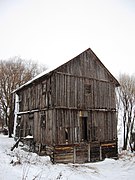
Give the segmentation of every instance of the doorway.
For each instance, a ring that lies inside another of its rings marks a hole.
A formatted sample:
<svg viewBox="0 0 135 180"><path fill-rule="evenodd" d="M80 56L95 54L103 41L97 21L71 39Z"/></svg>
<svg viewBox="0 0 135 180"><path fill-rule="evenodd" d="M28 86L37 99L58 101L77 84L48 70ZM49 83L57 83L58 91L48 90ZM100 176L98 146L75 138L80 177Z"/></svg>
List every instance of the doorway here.
<svg viewBox="0 0 135 180"><path fill-rule="evenodd" d="M87 117L81 117L82 127L82 139L83 141L87 141L88 139L88 134L87 121Z"/></svg>

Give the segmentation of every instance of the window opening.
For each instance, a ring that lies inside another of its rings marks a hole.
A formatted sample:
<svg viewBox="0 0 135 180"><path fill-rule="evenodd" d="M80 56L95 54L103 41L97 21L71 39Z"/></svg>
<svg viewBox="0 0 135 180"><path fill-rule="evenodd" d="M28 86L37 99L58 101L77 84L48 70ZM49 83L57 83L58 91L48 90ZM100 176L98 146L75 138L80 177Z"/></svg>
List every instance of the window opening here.
<svg viewBox="0 0 135 180"><path fill-rule="evenodd" d="M44 127L45 129L46 125L46 118L45 114L41 114L41 127Z"/></svg>
<svg viewBox="0 0 135 180"><path fill-rule="evenodd" d="M87 95L91 94L91 85L90 84L86 84L84 85L85 91L85 95Z"/></svg>
<svg viewBox="0 0 135 180"><path fill-rule="evenodd" d="M87 141L88 139L87 126L87 117L82 117L82 140Z"/></svg>
<svg viewBox="0 0 135 180"><path fill-rule="evenodd" d="M65 135L66 143L68 141L69 135L68 130L69 129L65 128Z"/></svg>
<svg viewBox="0 0 135 180"><path fill-rule="evenodd" d="M47 82L46 81L42 83L42 94L46 93L47 89Z"/></svg>

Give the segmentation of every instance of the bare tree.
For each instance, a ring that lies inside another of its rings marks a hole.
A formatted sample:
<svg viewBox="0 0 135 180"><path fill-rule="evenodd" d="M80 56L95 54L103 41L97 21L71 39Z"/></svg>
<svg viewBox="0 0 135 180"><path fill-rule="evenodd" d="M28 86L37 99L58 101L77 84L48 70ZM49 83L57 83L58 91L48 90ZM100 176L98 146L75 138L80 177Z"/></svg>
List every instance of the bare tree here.
<svg viewBox="0 0 135 180"><path fill-rule="evenodd" d="M28 81L41 72L46 69L45 66L38 66L38 64L31 61L26 61L18 57L16 57L6 60L1 60L0 63L0 106L1 118L4 119L4 123L7 127L8 126L9 133L9 137L11 137L13 132L13 128L14 110L13 103L14 105L14 100L12 92L14 90L23 84Z"/></svg>
<svg viewBox="0 0 135 180"><path fill-rule="evenodd" d="M119 106L120 107L122 107L118 109L123 112L123 145L123 150L126 150L128 145L128 141L130 144L129 138L130 140L130 135L131 137L133 132L134 121L135 115L134 117L135 107L135 76L132 75L132 76L125 74L121 74L119 77L119 81L121 86L120 87L118 92L119 100L118 102L120 103Z"/></svg>

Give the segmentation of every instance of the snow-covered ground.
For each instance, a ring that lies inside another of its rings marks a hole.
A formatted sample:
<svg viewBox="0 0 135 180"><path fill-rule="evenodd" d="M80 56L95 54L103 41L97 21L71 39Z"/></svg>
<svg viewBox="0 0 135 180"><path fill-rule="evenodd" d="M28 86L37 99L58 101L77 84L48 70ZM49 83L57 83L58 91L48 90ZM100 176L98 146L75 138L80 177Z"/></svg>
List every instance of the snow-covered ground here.
<svg viewBox="0 0 135 180"><path fill-rule="evenodd" d="M115 180L113 179L122 180L134 180L135 178L135 154L127 152L121 152L119 159L120 160L106 159L101 162L94 163L78 164L52 164L49 159L49 157L39 156L36 154L27 152L21 149L23 147L20 147L11 152L10 150L14 143L14 141L11 137L10 139L6 136L0 134L0 179L3 180L56 180L60 179L65 180Z"/></svg>

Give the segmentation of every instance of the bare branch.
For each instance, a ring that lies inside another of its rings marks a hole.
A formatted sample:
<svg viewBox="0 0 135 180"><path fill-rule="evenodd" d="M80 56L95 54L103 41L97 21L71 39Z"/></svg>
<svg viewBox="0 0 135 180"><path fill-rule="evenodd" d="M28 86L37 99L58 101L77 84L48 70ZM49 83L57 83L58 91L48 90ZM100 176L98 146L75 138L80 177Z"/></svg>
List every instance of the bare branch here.
<svg viewBox="0 0 135 180"><path fill-rule="evenodd" d="M24 60L19 57L14 57L7 60L1 60L0 63L0 106L1 118L4 118L5 124L6 126L8 122L9 130L9 136L11 136L13 129L13 113L14 105L13 107L14 102L13 95L11 92L23 84L28 81L41 72L47 68L44 66L38 66L38 64L30 60L28 61Z"/></svg>

